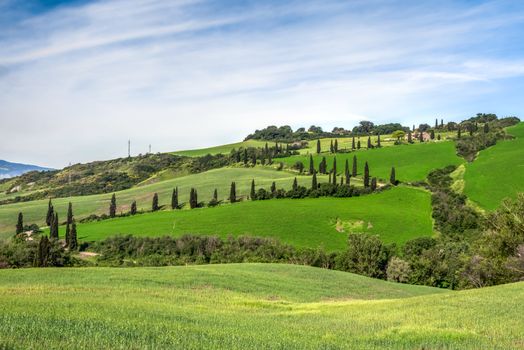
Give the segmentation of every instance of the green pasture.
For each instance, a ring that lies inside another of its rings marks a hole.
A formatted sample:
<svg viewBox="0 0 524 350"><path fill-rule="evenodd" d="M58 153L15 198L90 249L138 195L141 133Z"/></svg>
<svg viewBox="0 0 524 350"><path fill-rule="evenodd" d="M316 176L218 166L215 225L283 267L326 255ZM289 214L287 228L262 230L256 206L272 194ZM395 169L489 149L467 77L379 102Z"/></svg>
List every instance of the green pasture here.
<svg viewBox="0 0 524 350"><path fill-rule="evenodd" d="M88 241L102 239L115 234L129 234L147 236L194 234L202 234L217 235L221 237L245 235L272 237L297 247L323 247L329 251L344 249L347 243L347 233L352 232L362 232L379 235L384 242L401 244L415 237L432 235L430 193L421 190L404 187L398 187L380 193L358 197L346 198L286 199L277 199L262 201L248 201L211 208L187 210L169 210L82 224L78 226L79 239ZM65 232L61 226L61 237Z"/></svg>
<svg viewBox="0 0 524 350"><path fill-rule="evenodd" d="M258 148L259 147L264 147L267 141L253 140L245 141L234 143L205 148L200 149L186 150L171 152L172 154L191 157L195 157L204 156L209 154L213 155L218 154L228 154L233 149L252 147ZM270 141L269 144L273 144Z"/></svg>
<svg viewBox="0 0 524 350"><path fill-rule="evenodd" d="M501 200L507 197L515 198L518 192L524 192L524 123L520 123L512 127L507 128L507 132L516 138L511 140L500 141L494 146L480 152L477 158L471 163L467 163L464 175L465 184L464 193L472 200L485 209L492 210L496 208L500 205Z"/></svg>
<svg viewBox="0 0 524 350"><path fill-rule="evenodd" d="M8 349L174 349L245 349L249 348L284 349L523 349L522 337L524 305L521 301L524 283L520 283L468 291L454 292L425 287L396 284L341 272L301 266L270 264L236 264L153 268L93 268L0 270L0 347Z"/></svg>
<svg viewBox="0 0 524 350"><path fill-rule="evenodd" d="M180 201L187 202L191 187L197 188L200 201L209 201L216 187L218 191L219 199L225 200L229 197L230 185L232 181L236 181L238 197L248 197L252 178L258 187L264 187L268 189L274 180L279 188L291 188L295 176L297 176L299 184L310 187L311 183L311 176L301 176L285 171L277 171L273 169L261 167L252 168L223 168L162 181L149 183L116 193L117 201L117 212L128 212L132 201L136 200L139 209L150 210L154 193L158 193L160 205L169 205L171 201L171 195L174 188L178 185L180 196ZM18 213L23 211L25 223L36 223L40 225L44 224L49 200L38 200L0 206L0 237L13 233ZM93 214L107 213L111 196L111 193L103 194L53 199L53 205L58 212L60 221L65 220L68 202L72 202L77 219ZM327 181L327 176L322 176L319 181Z"/></svg>

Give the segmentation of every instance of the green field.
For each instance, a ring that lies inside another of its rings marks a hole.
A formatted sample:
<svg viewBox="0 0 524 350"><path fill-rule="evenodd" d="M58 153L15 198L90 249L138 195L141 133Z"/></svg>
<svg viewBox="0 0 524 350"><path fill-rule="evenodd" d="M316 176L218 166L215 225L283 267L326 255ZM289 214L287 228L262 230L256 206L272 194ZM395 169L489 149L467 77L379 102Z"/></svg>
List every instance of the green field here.
<svg viewBox="0 0 524 350"><path fill-rule="evenodd" d="M237 149L241 147L245 148L250 147L256 147L254 148L264 147L267 141L253 140L245 141L206 148L189 150L186 150L171 152L171 154L191 157L195 157L204 156L209 154L213 155L218 154L228 154L233 149ZM268 143L272 145L273 144L270 140Z"/></svg>
<svg viewBox="0 0 524 350"><path fill-rule="evenodd" d="M415 237L432 235L430 194L424 191L405 187L398 187L384 192L360 197L344 198L293 199L278 199L263 201L252 201L210 208L176 211L171 210L82 224L78 228L79 240L98 240L115 234L152 235L215 234L222 237L244 235L274 237L297 247L323 247L330 251L343 249L346 245L348 232L364 232L378 235L387 243L395 242L400 244ZM65 234L62 227L61 235Z"/></svg>
<svg viewBox="0 0 524 350"><path fill-rule="evenodd" d="M497 208L500 204L501 200L507 197L515 198L517 192L524 192L524 122L512 127L507 128L507 132L517 138L512 140L500 141L494 146L480 152L476 160L466 165L466 170L464 175L465 185L464 191L467 196L482 207L489 210Z"/></svg>
<svg viewBox="0 0 524 350"><path fill-rule="evenodd" d="M358 162L358 173L362 175L364 168L365 161L369 162L370 174L380 179L389 179L390 172L393 165L396 169L397 180L409 182L424 180L430 171L437 168L441 168L450 165L457 165L463 163L463 159L456 155L455 147L453 142L445 141L419 144L403 145L391 147L384 147L379 149L361 150L350 153L340 153L336 155L338 172L343 172L345 160L349 158L349 165L351 170L353 156L356 155ZM309 162L309 155L293 156L279 160L290 166L301 160L308 170ZM329 171L332 167L332 163L335 156L330 154L318 155L314 154L314 161L316 169L324 155L326 157Z"/></svg>
<svg viewBox="0 0 524 350"><path fill-rule="evenodd" d="M223 168L158 182L136 187L116 193L118 207L116 212L128 212L132 201L136 200L139 209L150 210L153 194L157 191L161 206L170 203L172 190L175 186L179 186L180 200L184 202L188 200L191 187L196 187L201 201L210 201L214 188L218 188L219 199L226 199L229 195L231 181L236 181L238 196L247 196L250 190L251 180L255 179L256 185L270 188L271 182L276 181L278 187L289 189L292 185L293 179L298 175L285 171L279 171L262 167L253 168ZM6 236L13 232L18 212L23 212L26 223L36 223L40 225L44 224L48 201L44 200L33 201L0 206L0 236ZM111 194L93 195L53 199L54 208L58 211L61 220L65 218L68 202L72 201L77 219L93 214L107 213ZM311 176L298 176L298 183L309 187L311 183ZM321 181L327 181L327 177L322 177Z"/></svg>
<svg viewBox="0 0 524 350"><path fill-rule="evenodd" d="M454 292L425 287L395 284L342 272L301 266L266 264L235 264L154 268L93 268L0 270L0 347L10 349L44 348L49 349L135 349L139 348L158 349L176 348L237 349L256 348L301 349L337 348L360 349L523 349L524 305L520 300L524 290L524 283L513 284L468 291Z"/></svg>

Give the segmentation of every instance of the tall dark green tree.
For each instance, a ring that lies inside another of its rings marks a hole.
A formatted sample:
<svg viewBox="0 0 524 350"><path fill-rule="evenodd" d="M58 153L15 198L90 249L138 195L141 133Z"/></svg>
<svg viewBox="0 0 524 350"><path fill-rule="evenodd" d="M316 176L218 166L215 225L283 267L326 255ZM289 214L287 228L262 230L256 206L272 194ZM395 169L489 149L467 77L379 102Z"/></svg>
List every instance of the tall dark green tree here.
<svg viewBox="0 0 524 350"><path fill-rule="evenodd" d="M70 223L66 223L65 240L65 246L68 247L70 246L71 230L71 225Z"/></svg>
<svg viewBox="0 0 524 350"><path fill-rule="evenodd" d="M292 187L293 191L296 191L298 187L298 184L297 179L295 176Z"/></svg>
<svg viewBox="0 0 524 350"><path fill-rule="evenodd" d="M352 139L352 150L355 150L356 148L355 140L355 136L353 136Z"/></svg>
<svg viewBox="0 0 524 350"><path fill-rule="evenodd" d="M370 182L369 169L368 162L366 161L364 169L364 185L365 187L369 187L370 186Z"/></svg>
<svg viewBox="0 0 524 350"><path fill-rule="evenodd" d="M436 131L432 130L430 132L430 139L433 140L435 139L435 132Z"/></svg>
<svg viewBox="0 0 524 350"><path fill-rule="evenodd" d="M327 162L325 157L323 157L321 163L319 165L319 172L322 174L326 174L327 172Z"/></svg>
<svg viewBox="0 0 524 350"><path fill-rule="evenodd" d="M179 205L178 194L178 187L175 187L172 192L171 205L172 209L177 209Z"/></svg>
<svg viewBox="0 0 524 350"><path fill-rule="evenodd" d="M353 158L352 169L352 176L355 177L357 176L357 158L355 154Z"/></svg>
<svg viewBox="0 0 524 350"><path fill-rule="evenodd" d="M333 173L332 180L334 185L337 185L337 167L336 158L335 156L333 160L333 164L332 173Z"/></svg>
<svg viewBox="0 0 524 350"><path fill-rule="evenodd" d="M253 153L252 160L252 165L255 166L256 166L257 162L257 160L256 153Z"/></svg>
<svg viewBox="0 0 524 350"><path fill-rule="evenodd" d="M48 208L46 218L46 223L48 227L50 227L53 219L54 217L54 207L53 207L51 199L49 199L48 206Z"/></svg>
<svg viewBox="0 0 524 350"><path fill-rule="evenodd" d="M55 213L50 228L50 238L58 240L59 238L59 222L58 213Z"/></svg>
<svg viewBox="0 0 524 350"><path fill-rule="evenodd" d="M18 218L16 228L16 234L19 234L23 232L23 215L21 211L18 215Z"/></svg>
<svg viewBox="0 0 524 350"><path fill-rule="evenodd" d="M72 204L73 203L69 202L68 207L67 217L67 221L65 221L69 224L72 224L73 218L73 209Z"/></svg>
<svg viewBox="0 0 524 350"><path fill-rule="evenodd" d="M250 199L253 200L255 199L256 195L255 187L255 183L254 179L252 179L250 193Z"/></svg>
<svg viewBox="0 0 524 350"><path fill-rule="evenodd" d="M441 119L440 128L443 129L444 128L444 124L443 119Z"/></svg>
<svg viewBox="0 0 524 350"><path fill-rule="evenodd" d="M315 173L314 161L312 155L310 155L309 164L309 174L311 174Z"/></svg>
<svg viewBox="0 0 524 350"><path fill-rule="evenodd" d="M370 149L372 148L372 145L370 136L368 136L367 144L367 148Z"/></svg>
<svg viewBox="0 0 524 350"><path fill-rule="evenodd" d="M244 148L243 155L243 161L245 166L247 166L248 162L248 153L246 148Z"/></svg>
<svg viewBox="0 0 524 350"><path fill-rule="evenodd" d="M113 218L116 216L117 203L116 205L116 196L114 193L111 198L109 209L109 215L112 219Z"/></svg>
<svg viewBox="0 0 524 350"><path fill-rule="evenodd" d="M34 265L37 267L45 267L48 265L48 261L50 253L51 245L49 240L47 236L42 236L39 242L38 250L37 251Z"/></svg>
<svg viewBox="0 0 524 350"><path fill-rule="evenodd" d="M380 149L381 145L380 134L378 134L377 137L377 147L379 147Z"/></svg>
<svg viewBox="0 0 524 350"><path fill-rule="evenodd" d="M158 194L156 193L154 193L152 201L152 211L158 211L159 209L159 201Z"/></svg>
<svg viewBox="0 0 524 350"><path fill-rule="evenodd" d="M338 151L338 141L339 140L335 139L334 144L334 152L337 153Z"/></svg>
<svg viewBox="0 0 524 350"><path fill-rule="evenodd" d="M216 202L218 202L218 192L216 188L215 187L213 194L213 200Z"/></svg>
<svg viewBox="0 0 524 350"><path fill-rule="evenodd" d="M377 178L375 177L374 176L371 180L371 186L370 186L372 191L375 191L377 188Z"/></svg>
<svg viewBox="0 0 524 350"><path fill-rule="evenodd" d="M78 248L77 229L76 223L74 219L73 218L71 230L70 232L69 247L70 250L75 250Z"/></svg>
<svg viewBox="0 0 524 350"><path fill-rule="evenodd" d="M395 167L393 167L391 168L390 177L390 183L394 185L397 185L396 174Z"/></svg>
<svg viewBox="0 0 524 350"><path fill-rule="evenodd" d="M435 121L435 129L439 128L438 127L438 118L436 118Z"/></svg>
<svg viewBox="0 0 524 350"><path fill-rule="evenodd" d="M316 152L318 154L322 153L321 152L321 146L320 139L317 139Z"/></svg>
<svg viewBox="0 0 524 350"><path fill-rule="evenodd" d="M229 199L231 203L235 203L237 201L236 194L236 186L235 182L233 182L231 183Z"/></svg>
<svg viewBox="0 0 524 350"><path fill-rule="evenodd" d="M318 185L316 172L314 172L312 178L312 184L311 189L314 190L318 189Z"/></svg>
<svg viewBox="0 0 524 350"><path fill-rule="evenodd" d="M360 139L358 139L357 144L357 149L360 150L361 148L361 143Z"/></svg>
<svg viewBox="0 0 524 350"><path fill-rule="evenodd" d="M334 149L333 140L331 140L330 145L330 153L334 153Z"/></svg>
<svg viewBox="0 0 524 350"><path fill-rule="evenodd" d="M130 212L131 215L135 215L137 212L137 207L136 200L134 200L131 205Z"/></svg>
<svg viewBox="0 0 524 350"><path fill-rule="evenodd" d="M267 141L265 144L265 154L268 155L269 155L269 149Z"/></svg>
<svg viewBox="0 0 524 350"><path fill-rule="evenodd" d="M190 208L193 209L197 207L198 205L197 191L193 188L191 188L190 192L190 196L189 200Z"/></svg>
<svg viewBox="0 0 524 350"><path fill-rule="evenodd" d="M271 188L270 189L272 194L274 194L276 191L276 182L273 181L271 185Z"/></svg>

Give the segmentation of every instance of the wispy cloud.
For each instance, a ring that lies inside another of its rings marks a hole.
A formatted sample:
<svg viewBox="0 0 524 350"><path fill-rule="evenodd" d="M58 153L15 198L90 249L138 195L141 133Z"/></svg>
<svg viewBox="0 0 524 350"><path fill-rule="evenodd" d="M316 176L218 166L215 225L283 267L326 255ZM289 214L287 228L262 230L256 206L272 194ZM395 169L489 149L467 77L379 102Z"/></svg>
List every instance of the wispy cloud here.
<svg viewBox="0 0 524 350"><path fill-rule="evenodd" d="M524 74L524 46L520 39L523 33L524 5L501 1L486 1L477 5L460 1L446 1L430 4L401 1L328 1L256 2L252 3L194 0L171 2L157 0L107 1L59 7L42 13L18 15L16 21L0 19L0 157L59 166L69 162L114 157L125 153L127 138L131 138L136 152L144 151L149 143L161 151L202 146L238 140L253 129L270 124L290 124L296 127L313 123L329 127L337 125L350 127L360 119L367 118L378 122L398 120L411 124L436 115L454 118L484 110L517 114L523 110L519 91ZM13 3L0 0L0 8L10 9Z"/></svg>

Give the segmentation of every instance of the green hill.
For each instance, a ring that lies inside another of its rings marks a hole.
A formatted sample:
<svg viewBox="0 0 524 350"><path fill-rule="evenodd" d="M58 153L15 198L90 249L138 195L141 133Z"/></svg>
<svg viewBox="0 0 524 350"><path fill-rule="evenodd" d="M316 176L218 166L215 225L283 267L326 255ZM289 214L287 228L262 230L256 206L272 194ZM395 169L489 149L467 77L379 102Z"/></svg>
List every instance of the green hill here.
<svg viewBox="0 0 524 350"><path fill-rule="evenodd" d="M519 298L524 292L524 283L460 292L452 292L431 288L390 283L342 272L288 265L241 264L156 268L97 268L0 270L0 345L4 348L39 348L44 344L49 349L205 348L210 349L282 348L291 349L344 348L353 349L521 349L524 307Z"/></svg>
<svg viewBox="0 0 524 350"><path fill-rule="evenodd" d="M118 208L117 212L128 212L133 199L137 201L138 208L150 210L153 194L158 192L160 204L165 205L170 204L172 190L178 185L180 194L180 200L186 202L189 197L190 187L197 188L201 200L207 201L211 199L214 188L218 189L219 199L226 199L229 195L231 181L237 181L237 195L242 196L247 196L250 190L251 180L255 179L257 186L269 187L274 180L279 187L290 189L296 174L261 167L253 168L223 168L163 181L155 182L116 192ZM8 235L13 232L14 226L18 212L23 211L25 223L36 223L40 225L44 224L48 201L44 200L33 201L0 206L0 235ZM93 214L107 213L111 194L97 194L99 195L79 196L67 198L58 198L53 200L53 204L61 219L65 217L69 200L73 203L75 215L77 219ZM308 176L298 176L299 184L310 186L312 179ZM322 177L326 182L328 177Z"/></svg>
<svg viewBox="0 0 524 350"><path fill-rule="evenodd" d="M417 143L410 145L403 145L391 147L385 147L377 149L364 150L348 153L340 153L336 155L337 163L337 169L343 172L345 160L348 159L351 170L353 156L357 155L358 165L358 174L362 175L365 162L369 162L370 172L371 176L375 176L380 179L389 179L390 172L393 165L396 169L397 180L411 182L424 180L431 170L444 167L450 165L457 165L463 163L463 158L457 157L454 142L442 141L441 142ZM309 165L309 155L286 157L280 160L290 166L299 161L303 162L307 170ZM314 155L314 162L317 169L322 157L326 157L328 166L327 169L331 169L335 155L327 154Z"/></svg>
<svg viewBox="0 0 524 350"><path fill-rule="evenodd" d="M186 150L171 152L172 154L176 155L193 157L204 156L208 154L214 155L217 154L228 154L233 149L252 147L259 148L264 147L267 141L253 140L248 140L245 141L205 148L200 149ZM273 142L268 142L271 144Z"/></svg>
<svg viewBox="0 0 524 350"><path fill-rule="evenodd" d="M524 123L520 123L512 127L507 128L507 132L516 138L512 140L500 141L494 146L480 152L476 160L466 165L466 170L464 175L465 185L464 191L467 196L482 207L489 210L494 209L500 205L501 200L507 197L515 198L517 192L524 192Z"/></svg>
<svg viewBox="0 0 524 350"><path fill-rule="evenodd" d="M210 208L175 211L171 210L82 224L78 228L80 240L97 240L116 234L152 235L215 234L225 238L230 234L274 237L298 247L314 247L323 246L328 250L339 250L346 246L347 232L365 232L379 235L387 243L395 242L401 244L412 238L432 235L430 193L421 190L405 187L398 187L380 193L358 197L346 198L288 199L277 199L262 201L252 201ZM65 234L62 227L61 235Z"/></svg>

